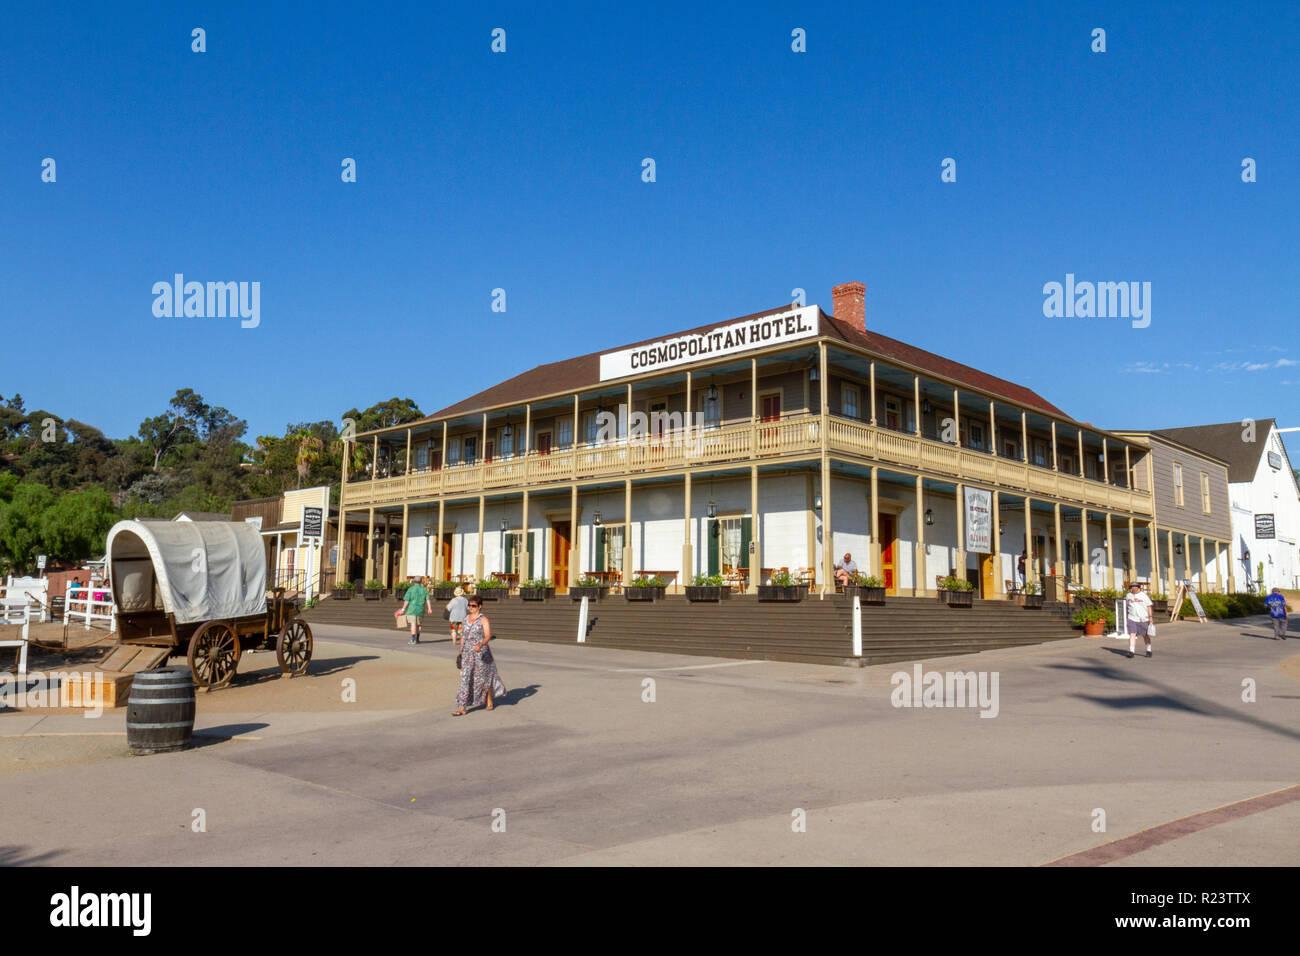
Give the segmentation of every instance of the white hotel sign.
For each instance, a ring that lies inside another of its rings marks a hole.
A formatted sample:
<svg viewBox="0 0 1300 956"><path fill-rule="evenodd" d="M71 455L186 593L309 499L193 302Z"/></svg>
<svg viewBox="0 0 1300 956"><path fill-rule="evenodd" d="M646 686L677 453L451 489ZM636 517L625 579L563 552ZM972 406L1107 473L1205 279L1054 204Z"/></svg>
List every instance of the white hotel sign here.
<svg viewBox="0 0 1300 956"><path fill-rule="evenodd" d="M818 308L809 306L783 313L740 321L705 332L680 335L600 355L600 380L604 381L641 373L648 370L672 367L814 337L819 333Z"/></svg>

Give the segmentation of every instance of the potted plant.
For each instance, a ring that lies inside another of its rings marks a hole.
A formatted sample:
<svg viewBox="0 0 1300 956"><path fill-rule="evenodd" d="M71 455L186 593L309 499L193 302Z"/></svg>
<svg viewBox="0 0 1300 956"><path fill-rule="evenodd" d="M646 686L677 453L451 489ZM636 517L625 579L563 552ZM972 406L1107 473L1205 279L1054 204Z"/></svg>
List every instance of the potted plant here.
<svg viewBox="0 0 1300 956"><path fill-rule="evenodd" d="M1168 613L1168 595L1163 593L1152 593L1148 595L1152 602L1152 611L1159 613Z"/></svg>
<svg viewBox="0 0 1300 956"><path fill-rule="evenodd" d="M1075 592L1074 603L1077 608L1094 607L1100 607L1100 599L1097 591L1089 588L1081 588Z"/></svg>
<svg viewBox="0 0 1300 956"><path fill-rule="evenodd" d="M725 583L723 577L719 574L712 575L696 574L691 585L686 586L685 591L688 602L720 602L730 596L730 588Z"/></svg>
<svg viewBox="0 0 1300 956"><path fill-rule="evenodd" d="M1084 607L1074 613L1073 620L1074 625L1083 627L1086 636L1102 636L1106 627L1113 626L1115 620L1113 611L1100 607Z"/></svg>
<svg viewBox="0 0 1300 956"><path fill-rule="evenodd" d="M601 583L599 579L589 576L579 577L576 584L569 589L571 599L578 602L584 597L597 601L601 600L608 594L609 588Z"/></svg>
<svg viewBox="0 0 1300 956"><path fill-rule="evenodd" d="M344 581L336 585L332 588L332 597L338 600L350 600L353 594L354 586L351 582Z"/></svg>
<svg viewBox="0 0 1300 956"><path fill-rule="evenodd" d="M624 593L628 601L655 601L660 599L664 596L666 589L666 581L658 576L640 578L632 582L630 586L624 588Z"/></svg>
<svg viewBox="0 0 1300 956"><path fill-rule="evenodd" d="M429 588L433 600L447 601L453 598L456 586L455 582L448 580L442 580L430 583Z"/></svg>
<svg viewBox="0 0 1300 956"><path fill-rule="evenodd" d="M1041 592L1041 584L1037 581L1028 581L1025 586L1022 597L1023 602L1022 606L1028 609L1041 609L1044 604L1044 596Z"/></svg>
<svg viewBox="0 0 1300 956"><path fill-rule="evenodd" d="M485 601L490 601L502 600L508 597L509 589L506 581L481 579L475 583L474 594Z"/></svg>
<svg viewBox="0 0 1300 956"><path fill-rule="evenodd" d="M850 577L844 588L845 599L850 603L855 594L860 597L862 603L881 605L885 604L886 592L883 579L877 576L863 576L855 571Z"/></svg>
<svg viewBox="0 0 1300 956"><path fill-rule="evenodd" d="M393 589L395 597L400 601L404 601L405 599L404 595L411 583L409 580L405 580L396 584Z"/></svg>
<svg viewBox="0 0 1300 956"><path fill-rule="evenodd" d="M382 581L375 579L370 579L365 582L364 596L365 600L379 600L382 595L383 589Z"/></svg>
<svg viewBox="0 0 1300 956"><path fill-rule="evenodd" d="M771 577L767 583L758 586L758 600L770 602L798 602L802 600L804 589L795 582L788 571L776 571Z"/></svg>
<svg viewBox="0 0 1300 956"><path fill-rule="evenodd" d="M974 585L968 580L949 575L940 582L939 595L939 600L951 607L961 607L968 608L973 606L973 595Z"/></svg>
<svg viewBox="0 0 1300 956"><path fill-rule="evenodd" d="M549 578L533 578L522 582L519 589L520 597L526 601L546 601L555 596L555 588Z"/></svg>

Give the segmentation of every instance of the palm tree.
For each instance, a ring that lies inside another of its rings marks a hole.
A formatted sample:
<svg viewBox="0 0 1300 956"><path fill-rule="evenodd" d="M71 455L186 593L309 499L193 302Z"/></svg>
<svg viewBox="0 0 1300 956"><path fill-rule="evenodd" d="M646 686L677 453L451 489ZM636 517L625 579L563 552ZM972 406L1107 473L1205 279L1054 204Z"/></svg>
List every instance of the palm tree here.
<svg viewBox="0 0 1300 956"><path fill-rule="evenodd" d="M300 489L304 480L308 477L311 466L320 460L324 446L321 440L306 429L299 429L293 434L292 439L296 447L296 462L298 478L298 488Z"/></svg>

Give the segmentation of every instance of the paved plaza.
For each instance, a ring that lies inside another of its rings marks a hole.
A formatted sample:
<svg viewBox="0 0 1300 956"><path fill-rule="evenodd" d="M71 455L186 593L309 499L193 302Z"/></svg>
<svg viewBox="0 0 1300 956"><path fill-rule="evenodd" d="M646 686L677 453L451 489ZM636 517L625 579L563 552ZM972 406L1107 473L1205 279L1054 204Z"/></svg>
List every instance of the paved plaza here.
<svg viewBox="0 0 1300 956"><path fill-rule="evenodd" d="M895 707L890 677L913 664L853 668L712 659L504 641L493 644L510 695L493 712L451 717L457 676L447 641L407 648L402 632L319 626L310 676L280 681L273 653L245 656L237 686L198 696L197 748L179 754L127 757L124 709L90 721L77 713L30 710L0 714L0 863L79 865L879 864L1038 865L1054 861L1122 865L1295 865L1300 862L1300 640L1275 642L1265 620L1161 625L1153 659L1125 657L1125 641L1087 638L922 662L923 671L998 673L996 717L983 718L978 707Z"/></svg>

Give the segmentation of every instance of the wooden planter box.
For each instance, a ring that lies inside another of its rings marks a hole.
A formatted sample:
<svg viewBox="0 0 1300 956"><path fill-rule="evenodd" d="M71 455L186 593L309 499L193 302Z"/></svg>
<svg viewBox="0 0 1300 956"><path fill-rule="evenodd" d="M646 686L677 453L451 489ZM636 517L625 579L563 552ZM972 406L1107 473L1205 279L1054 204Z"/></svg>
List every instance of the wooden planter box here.
<svg viewBox="0 0 1300 956"><path fill-rule="evenodd" d="M553 586L548 588L520 588L519 595L523 601L545 601L549 600L555 596L556 590Z"/></svg>
<svg viewBox="0 0 1300 956"><path fill-rule="evenodd" d="M798 602L802 600L804 588L797 585L786 586L774 585L759 585L757 589L759 601L770 602Z"/></svg>
<svg viewBox="0 0 1300 956"><path fill-rule="evenodd" d="M1027 609L1042 609L1044 605L1044 594L1027 594L1023 596L1023 606Z"/></svg>
<svg viewBox="0 0 1300 956"><path fill-rule="evenodd" d="M1154 613L1168 613L1168 600L1152 601L1152 609Z"/></svg>
<svg viewBox="0 0 1300 956"><path fill-rule="evenodd" d="M447 601L453 599L454 595L455 587L440 587L431 589L431 596L433 600L442 601Z"/></svg>
<svg viewBox="0 0 1300 956"><path fill-rule="evenodd" d="M846 602L852 605L852 600L855 595L859 596L863 604L882 605L886 604L886 587L846 586L843 592Z"/></svg>
<svg viewBox="0 0 1300 956"><path fill-rule="evenodd" d="M584 597L597 601L603 600L607 595L609 591L609 587L599 586L577 586L575 585L568 590L572 600L579 601Z"/></svg>
<svg viewBox="0 0 1300 956"><path fill-rule="evenodd" d="M623 589L624 593L628 601L656 601L662 598L666 591L666 586L630 586Z"/></svg>
<svg viewBox="0 0 1300 956"><path fill-rule="evenodd" d="M691 602L720 602L728 598L730 594L730 587L726 585L714 586L710 585L702 586L690 585L685 587L686 598Z"/></svg>
<svg viewBox="0 0 1300 956"><path fill-rule="evenodd" d="M504 587L499 588L479 588L473 593L483 601L490 601L505 600L509 595L509 589Z"/></svg>
<svg viewBox="0 0 1300 956"><path fill-rule="evenodd" d="M351 600L353 593L353 589L349 588L337 588L332 590L332 597L337 600Z"/></svg>
<svg viewBox="0 0 1300 956"><path fill-rule="evenodd" d="M379 600L383 593L382 589L365 589L363 593L365 600L370 601Z"/></svg>
<svg viewBox="0 0 1300 956"><path fill-rule="evenodd" d="M941 601L951 607L959 607L968 608L973 607L973 601L974 591L952 591L940 590L939 593Z"/></svg>

